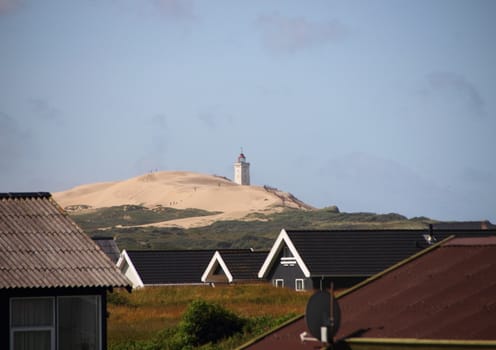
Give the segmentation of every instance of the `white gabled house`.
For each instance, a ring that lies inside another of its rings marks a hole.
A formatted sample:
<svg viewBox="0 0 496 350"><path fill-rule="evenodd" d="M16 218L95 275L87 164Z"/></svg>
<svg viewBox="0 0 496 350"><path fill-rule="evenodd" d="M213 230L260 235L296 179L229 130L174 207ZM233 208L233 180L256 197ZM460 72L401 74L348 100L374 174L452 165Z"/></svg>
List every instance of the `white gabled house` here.
<svg viewBox="0 0 496 350"><path fill-rule="evenodd" d="M259 282L257 275L261 265L267 255L267 251L255 251L251 249L231 249L227 250L217 250L210 260L207 267L203 273L201 279L205 283L240 283Z"/></svg>
<svg viewBox="0 0 496 350"><path fill-rule="evenodd" d="M224 261L219 251L216 251L209 263L202 276L201 281L205 283L225 282L232 283L234 279L228 267Z"/></svg>
<svg viewBox="0 0 496 350"><path fill-rule="evenodd" d="M453 234L459 237L494 235L496 231L488 230L434 230L369 230L288 230L282 229L278 236L258 273L258 278L270 281L276 287L286 287L297 290L323 289L328 288L332 282L335 288L347 288L367 278L424 249L434 242L439 241Z"/></svg>
<svg viewBox="0 0 496 350"><path fill-rule="evenodd" d="M128 254L125 248L121 253L121 254L116 264L118 269L131 281L133 288L141 288L145 286L137 270Z"/></svg>

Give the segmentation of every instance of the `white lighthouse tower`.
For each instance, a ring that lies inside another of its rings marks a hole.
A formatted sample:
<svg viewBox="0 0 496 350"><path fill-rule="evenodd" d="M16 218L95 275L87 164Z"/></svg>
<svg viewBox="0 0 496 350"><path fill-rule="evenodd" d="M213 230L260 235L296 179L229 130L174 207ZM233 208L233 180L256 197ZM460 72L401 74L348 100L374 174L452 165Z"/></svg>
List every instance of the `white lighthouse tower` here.
<svg viewBox="0 0 496 350"><path fill-rule="evenodd" d="M234 163L234 182L240 185L250 185L250 178L249 169L250 163L246 162L246 158L241 149L241 153L238 157L237 162Z"/></svg>

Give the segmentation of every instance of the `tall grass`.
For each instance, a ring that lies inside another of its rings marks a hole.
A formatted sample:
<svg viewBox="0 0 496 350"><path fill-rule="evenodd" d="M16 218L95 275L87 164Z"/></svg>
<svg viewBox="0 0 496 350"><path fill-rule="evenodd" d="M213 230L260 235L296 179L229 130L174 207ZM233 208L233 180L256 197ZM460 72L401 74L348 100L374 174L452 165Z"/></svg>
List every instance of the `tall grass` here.
<svg viewBox="0 0 496 350"><path fill-rule="evenodd" d="M215 288L207 286L182 286L150 287L134 291L130 294L125 291L115 291L109 295L109 302L108 307L110 314L108 321L108 336L109 348L120 348L127 343L152 339L162 332L172 332L179 323L184 312L192 301L200 299L218 304L243 318L251 320L250 329L243 336L227 340L215 348L229 348L235 344L239 345L251 337L264 332L275 325L304 312L305 305L310 295L306 292L298 292L283 288L275 288L268 284L219 285Z"/></svg>

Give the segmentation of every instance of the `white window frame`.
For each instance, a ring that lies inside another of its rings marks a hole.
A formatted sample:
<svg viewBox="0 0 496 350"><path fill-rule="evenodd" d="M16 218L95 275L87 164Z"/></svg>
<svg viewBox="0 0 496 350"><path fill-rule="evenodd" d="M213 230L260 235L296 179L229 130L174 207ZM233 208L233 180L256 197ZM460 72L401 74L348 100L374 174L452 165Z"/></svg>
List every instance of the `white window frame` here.
<svg viewBox="0 0 496 350"><path fill-rule="evenodd" d="M298 291L305 291L305 279L295 279L295 290ZM301 282L301 288L298 288L298 283Z"/></svg>
<svg viewBox="0 0 496 350"><path fill-rule="evenodd" d="M44 331L50 331L50 346L51 350L55 350L56 342L56 302L55 297L48 297L44 296L38 297L32 296L34 297L16 297L10 298L9 304L9 319L10 341L10 349L14 350L14 334L17 332ZM53 321L51 326L12 326L13 309L13 305L12 305L15 300L31 300L36 298L37 300L44 299L52 301L52 321Z"/></svg>
<svg viewBox="0 0 496 350"><path fill-rule="evenodd" d="M102 350L103 339L102 328L102 315L101 311L102 303L102 297L98 294L79 294L77 295L45 296L15 297L9 299L9 322L10 344L10 350L14 350L14 336L15 332L28 331L50 331L51 335L51 350L55 350L59 348L58 330L59 322L59 304L58 302L59 298L84 297L92 296L97 298L97 308L98 324L97 326L99 342L97 350ZM22 327L12 325L12 314L13 310L12 303L15 300L27 300L29 299L47 299L52 300L52 316L53 324L50 326L34 326Z"/></svg>
<svg viewBox="0 0 496 350"><path fill-rule="evenodd" d="M282 289L284 286L284 279L274 279L273 281L273 285L277 288L281 287ZM280 282L280 286L279 284Z"/></svg>

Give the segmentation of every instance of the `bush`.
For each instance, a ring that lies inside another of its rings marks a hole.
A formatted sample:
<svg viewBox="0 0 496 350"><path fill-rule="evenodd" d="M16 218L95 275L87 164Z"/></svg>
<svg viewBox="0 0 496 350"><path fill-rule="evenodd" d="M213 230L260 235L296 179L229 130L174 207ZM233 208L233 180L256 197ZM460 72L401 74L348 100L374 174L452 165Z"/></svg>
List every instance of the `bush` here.
<svg viewBox="0 0 496 350"><path fill-rule="evenodd" d="M127 293L128 292L119 291L115 290L115 291L107 293L107 302L114 305L131 305L131 304L128 297L123 293Z"/></svg>
<svg viewBox="0 0 496 350"><path fill-rule="evenodd" d="M178 335L186 345L197 346L209 343L215 343L222 339L230 336L241 331L246 321L231 312L214 303L210 303L202 300L194 300L185 312L179 326Z"/></svg>

